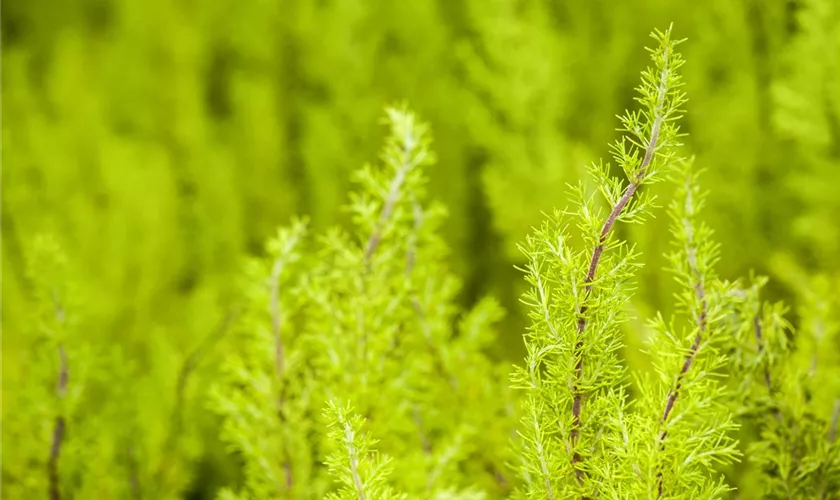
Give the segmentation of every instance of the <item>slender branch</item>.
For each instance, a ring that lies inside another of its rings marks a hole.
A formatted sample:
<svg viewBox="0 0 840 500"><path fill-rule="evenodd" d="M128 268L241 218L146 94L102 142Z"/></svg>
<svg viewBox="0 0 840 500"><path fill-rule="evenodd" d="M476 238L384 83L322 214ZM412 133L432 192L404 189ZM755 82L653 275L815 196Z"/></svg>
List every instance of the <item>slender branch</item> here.
<svg viewBox="0 0 840 500"><path fill-rule="evenodd" d="M57 500L61 499L60 488L59 465L60 453L64 438L66 424L64 415L60 412L55 421L52 437L48 467L51 500ZM57 395L59 399L63 399L66 394L69 377L69 369L66 354L62 345L58 349L59 353L60 365L57 388Z"/></svg>
<svg viewBox="0 0 840 500"><path fill-rule="evenodd" d="M61 496L60 492L58 462L60 454L61 446L65 430L65 420L63 416L58 416L55 422L53 434L49 461L48 466L49 482L50 500L60 500Z"/></svg>
<svg viewBox="0 0 840 500"><path fill-rule="evenodd" d="M409 237L408 248L406 255L406 276L409 277L412 273L416 263L418 235L425 219L422 207L413 196L412 201L413 218L414 220L412 231Z"/></svg>
<svg viewBox="0 0 840 500"><path fill-rule="evenodd" d="M287 255L298 242L298 238L294 237L289 239L284 250L273 263L270 280L270 297L269 308L271 316L271 322L275 351L275 359L276 381L279 389L278 408L278 416L283 420L283 408L285 404L282 387L285 376L285 347L282 335L282 313L280 305L280 277L286 265L286 261L283 257ZM286 450L283 466L286 490L290 492L294 483L291 461L288 451Z"/></svg>
<svg viewBox="0 0 840 500"><path fill-rule="evenodd" d="M381 242L385 225L390 218L395 207L400 198L401 190L408 173L416 164L412 160L412 156L416 143L411 135L407 135L402 148L403 158L395 176L392 180L379 218L366 244L363 259L366 267L366 271L370 271L370 260ZM357 326L359 331L359 350L362 363L367 359L367 332L364 326L364 312L361 308L357 308L356 313ZM407 257L407 266L406 270L408 273L413 265L414 253L410 245ZM363 279L360 286L365 289L365 283Z"/></svg>
<svg viewBox="0 0 840 500"><path fill-rule="evenodd" d="M532 272L536 280L536 288L539 294L540 303L540 307L543 313L543 318L547 325L554 339L558 339L559 337L554 325L551 320L547 295L540 272L540 268L537 262L536 256L532 256Z"/></svg>
<svg viewBox="0 0 840 500"><path fill-rule="evenodd" d="M555 496L552 487L544 448L542 443L539 439L535 440L536 450L538 456L546 490L547 498L550 500L554 500ZM534 426L538 437L539 435L540 427L537 412L532 412Z"/></svg>
<svg viewBox="0 0 840 500"><path fill-rule="evenodd" d="M414 404L412 408L413 418L418 431L418 436L420 440L423 451L425 455L431 455L432 445L424 429L424 422L419 408L417 404Z"/></svg>
<svg viewBox="0 0 840 500"><path fill-rule="evenodd" d="M59 460L65 433L66 423L62 408L56 417L52 436L48 466L49 490L51 500L60 500L61 496L60 485ZM59 370L57 381L56 393L59 401L65 397L69 381L69 367L66 352L63 345L59 344L58 348L59 360ZM59 325L63 326L66 320L66 315L59 298L58 292L54 289L52 294L53 298L55 318Z"/></svg>
<svg viewBox="0 0 840 500"><path fill-rule="evenodd" d="M275 367L278 381L282 380L284 375L285 359L284 345L281 333L281 315L279 295L280 289L279 278L284 266L284 261L279 258L272 265L270 292L270 302L269 306L271 315L272 332L274 340L275 350Z"/></svg>
<svg viewBox="0 0 840 500"><path fill-rule="evenodd" d="M838 423L840 416L840 399L835 399L834 402L832 414L827 435L827 439L830 446L833 445L836 439ZM820 499L826 498L828 483L828 479L829 471L823 470L820 492ZM821 468L825 469L831 465L828 463L823 463Z"/></svg>
<svg viewBox="0 0 840 500"><path fill-rule="evenodd" d="M576 379L573 385L574 396L572 410L572 421L571 438L573 449L572 462L578 482L583 485L584 471L576 466L582 459L576 448L580 433L583 396L580 385L583 378L583 338L587 321L586 314L589 309L589 301L598 266L612 228L643 182L657 150L661 128L666 118L666 114L663 109L668 91L667 79L669 75L667 47L664 54L665 65L660 74L660 81L657 90L657 100L650 135L643 159L637 174L625 190L622 196L612 209L602 227L597 245L593 251L585 281L585 289L583 299L579 309L579 315L577 323L577 335L578 339L574 349L576 361L575 371Z"/></svg>
<svg viewBox="0 0 840 500"><path fill-rule="evenodd" d="M366 496L361 478L358 470L359 462L358 453L354 445L355 432L352 426L349 422L344 422L345 432L345 438L347 446L347 449L350 460L350 470L354 485L357 494L358 500L366 500Z"/></svg>
<svg viewBox="0 0 840 500"><path fill-rule="evenodd" d="M753 318L753 323L757 345L757 349L760 356L764 349L763 328L759 313L757 311ZM773 395L772 381L769 366L765 363L763 370L764 381L769 395L772 399ZM774 417L780 422L782 422L783 418L778 406L773 409Z"/></svg>
<svg viewBox="0 0 840 500"><path fill-rule="evenodd" d="M691 222L685 217L682 222L688 230L688 235L685 247L689 271L696 279L693 285L696 298L699 305L698 309L695 313L697 332L687 353L684 358L683 363L677 375L675 385L669 393L660 423L661 432L658 439L660 452L665 450L665 442L668 432L665 428L680 393L685 376L691 368L698 352L702 341L706 335L708 327L708 302L705 285L705 279L699 268L696 255L697 249L694 240L694 233L691 227ZM686 210L688 214L692 214L692 199L690 186L686 186ZM658 492L658 498L663 495L663 474L660 469L657 474Z"/></svg>
<svg viewBox="0 0 840 500"><path fill-rule="evenodd" d="M411 140L407 140L402 149L403 153L403 160L398 170L396 175L391 182L380 216L366 244L364 255L364 261L368 263L381 242L384 227L388 220L391 216L396 204L399 200L402 187L409 172L415 164L412 161L412 153L416 144Z"/></svg>
<svg viewBox="0 0 840 500"><path fill-rule="evenodd" d="M763 331L759 313L757 312L753 318L753 322L757 345L758 354L761 355L764 349ZM772 394L772 386L769 368L765 364L764 369L764 379L768 392Z"/></svg>

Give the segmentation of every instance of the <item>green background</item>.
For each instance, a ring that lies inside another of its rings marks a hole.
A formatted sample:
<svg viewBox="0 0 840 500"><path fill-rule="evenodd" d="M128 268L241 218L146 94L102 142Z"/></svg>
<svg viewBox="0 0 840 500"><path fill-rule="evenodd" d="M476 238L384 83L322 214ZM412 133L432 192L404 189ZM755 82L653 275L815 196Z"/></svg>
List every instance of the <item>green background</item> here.
<svg viewBox="0 0 840 500"><path fill-rule="evenodd" d="M705 215L723 249L719 274L733 280L754 270L772 277L771 295L796 303L800 287L814 278L836 283L840 273L840 6L833 0L573 1L457 0L420 1L362 0L215 0L211 1L7 0L2 6L3 417L24 410L5 396L26 382L24 355L34 344L33 307L25 268L27 249L37 235L52 234L65 251L83 315L82 328L96 344L117 346L131 362L123 366L131 383L126 399L147 442L158 441L173 404L178 367L233 307L243 256L260 253L265 238L294 214L308 215L316 229L347 223L344 205L351 171L376 158L384 131L381 122L383 106L404 100L431 124L438 161L429 171L431 193L450 209L445 231L454 271L464 280L461 301L468 306L487 293L498 297L509 312L496 355L519 360L524 320L517 299L524 286L516 246L545 213L568 204L565 184L583 178L586 164L608 156L607 144L617 137L615 115L634 105L632 92L647 61L648 32L672 23L687 62L684 74L689 101L683 125L686 155L695 155L710 194ZM659 256L668 249L667 220L661 215L643 227L617 228L646 255L634 306L640 319L668 306L672 289ZM208 444L196 468L208 491L224 478L221 454ZM201 387L193 387L195 412L201 413ZM662 204L669 200L669 187L660 185Z"/></svg>

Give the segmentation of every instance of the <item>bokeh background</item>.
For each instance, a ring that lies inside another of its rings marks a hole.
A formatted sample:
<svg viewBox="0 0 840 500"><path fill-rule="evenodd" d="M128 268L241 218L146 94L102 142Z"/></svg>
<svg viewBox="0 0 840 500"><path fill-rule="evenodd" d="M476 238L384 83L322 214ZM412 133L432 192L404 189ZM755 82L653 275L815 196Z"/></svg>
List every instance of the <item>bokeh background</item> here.
<svg viewBox="0 0 840 500"><path fill-rule="evenodd" d="M686 155L695 155L710 194L705 214L723 248L719 274L733 280L754 271L771 276L770 295L797 305L809 294L840 290L840 3L835 0L435 0L398 1L384 0L6 0L2 6L2 112L3 418L18 410L7 390L26 382L26 353L32 346L31 301L25 263L27 248L38 235L51 234L65 250L89 338L125 352L126 394L140 457L154 454L175 400L178 368L234 306L243 256L260 254L265 238L296 214L308 214L316 230L347 222L343 210L351 171L376 158L384 131L380 121L384 105L404 100L431 124L438 161L429 171L431 193L450 209L445 234L451 248L451 265L464 282L460 300L467 306L486 294L496 295L509 311L496 357L518 359L525 322L517 298L522 289L516 245L547 211L567 205L565 184L583 178L586 164L608 156L607 144L617 137L615 115L632 106L633 90L647 61L648 32L673 24L687 62L683 72L689 97L684 125ZM640 318L668 307L672 290L660 256L668 247L667 219L661 215L643 227L619 228L646 255L634 306ZM227 480L224 453L214 441L211 416L200 429L190 496L202 497ZM202 414L201 382L190 387L195 414ZM657 186L665 205L670 188Z"/></svg>

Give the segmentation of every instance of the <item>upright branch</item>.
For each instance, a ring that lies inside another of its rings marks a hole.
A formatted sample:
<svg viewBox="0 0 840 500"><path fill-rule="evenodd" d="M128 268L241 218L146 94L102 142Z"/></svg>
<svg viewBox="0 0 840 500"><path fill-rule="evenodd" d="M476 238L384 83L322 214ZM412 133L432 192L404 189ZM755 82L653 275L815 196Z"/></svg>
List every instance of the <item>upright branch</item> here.
<svg viewBox="0 0 840 500"><path fill-rule="evenodd" d="M274 356L278 397L278 415L284 419L284 399L283 394L285 379L285 346L282 333L283 313L281 306L281 283L285 270L300 259L300 254L298 247L306 232L306 222L297 219L290 227L281 229L275 239L271 240L268 245L269 252L273 259L269 283L270 293L268 306L271 317L271 326L274 345ZM285 485L288 492L293 486L294 482L291 461L287 451L283 461L283 469L285 477Z"/></svg>
<svg viewBox="0 0 840 500"><path fill-rule="evenodd" d="M383 155L383 159L387 165L393 168L394 173L389 183L383 199L378 218L365 245L364 256L364 262L369 263L373 255L381 242L388 224L398 203L403 195L404 187L410 175L416 168L430 160L429 153L425 146L428 140L426 136L427 131L426 126L418 122L415 116L410 112L389 108L387 112L389 122L391 126L391 134Z"/></svg>
<svg viewBox="0 0 840 500"><path fill-rule="evenodd" d="M350 207L357 223L369 233L362 255L364 271L357 283L360 293L364 294L367 286L366 276L371 270L371 261L384 238L412 216L407 203L401 203L408 192L416 196L421 189L423 178L420 167L431 163L434 158L429 148L430 138L428 125L419 120L416 115L406 108L390 108L386 109L386 122L391 129L381 155L383 168L372 168L369 164L355 175L363 190L364 195L358 195ZM355 314L358 333L358 357L364 364L368 356L368 333L365 325L367 320L364 308L356 308ZM407 243L407 274L413 266L414 252L413 244L410 239Z"/></svg>
<svg viewBox="0 0 840 500"><path fill-rule="evenodd" d="M345 441L350 464L350 471L354 487L359 500L366 500L365 490L359 473L359 457L355 442L355 431L348 422L343 422Z"/></svg>
<svg viewBox="0 0 840 500"><path fill-rule="evenodd" d="M51 500L60 500L61 496L60 487L59 460L65 433L65 417L63 410L59 409L55 421L53 430L48 464L49 490ZM61 409L62 401L66 395L69 379L69 367L66 352L62 344L58 345L59 367L56 388L56 393ZM63 327L65 322L65 313L58 296L57 292L53 291L53 297L55 317L59 327Z"/></svg>
<svg viewBox="0 0 840 500"><path fill-rule="evenodd" d="M757 311L753 318L753 328L755 333L757 349L759 356L763 353L764 349L763 328L760 315L760 311ZM772 393L772 382L769 367L765 365L763 372L765 385L769 393Z"/></svg>
<svg viewBox="0 0 840 500"><path fill-rule="evenodd" d="M648 69L643 74L643 85L638 89L641 95L637 100L647 106L643 113L629 113L621 118L623 129L627 134L613 148L615 158L622 166L628 178L629 183L619 198L615 199L616 190L607 195L613 206L602 226L595 246L592 252L584 282L584 292L580 303L576 331L578 339L575 346L576 370L576 379L573 385L573 393L571 441L575 449L572 456L573 465L579 464L581 457L576 448L580 431L583 396L582 388L584 335L587 325L587 315L599 264L615 223L622 218L640 186L652 182L663 165L653 165L656 159L661 158L664 165L671 158L672 152L662 149L676 145L679 130L673 123L679 116L679 108L685 101L685 96L679 89L681 85L680 78L676 71L684 63L673 47L680 41L671 41L669 28L665 33L655 32L653 36L659 43L658 49L650 50L656 69ZM582 484L584 473L579 467L574 467L577 480ZM639 151L643 151L643 155L639 161Z"/></svg>
<svg viewBox="0 0 840 500"><path fill-rule="evenodd" d="M333 451L326 460L326 464L332 477L341 484L341 488L336 492L328 494L327 498L331 500L366 500L370 499L385 500L405 498L395 493L388 483L388 477L391 473L390 458L381 455L372 447L378 442L362 430L364 419L354 412L352 408L329 401L323 415L328 421L330 443L333 447Z"/></svg>
<svg viewBox="0 0 840 500"><path fill-rule="evenodd" d="M674 386L669 394L661 420L662 427L666 424L673 409L681 388L683 379L690 369L699 349L701 343L706 334L708 326L707 318L708 314L708 303L706 293L705 279L698 266L696 257L697 249L695 245L690 219L687 217L683 219L690 236L686 243L685 251L687 256L688 269L696 279L691 285L696 296L697 307L693 313L696 325L696 333L677 375ZM686 198L686 206L687 214L691 206L691 195ZM660 436L660 442L664 441L668 431L663 430Z"/></svg>
<svg viewBox="0 0 840 500"><path fill-rule="evenodd" d="M767 339L765 337L765 326L762 317L762 304L760 300L757 300L756 311L752 319L753 330L755 335L756 347L759 359L761 359L766 350ZM775 400L769 360L762 361L763 378L768 397ZM776 420L781 423L783 419L782 413L773 400L773 414ZM772 322L769 328L774 328Z"/></svg>
<svg viewBox="0 0 840 500"><path fill-rule="evenodd" d="M282 314L280 297L281 287L281 276L289 262L297 259L298 255L295 250L304 234L306 226L304 222L298 221L287 231L281 231L277 240L272 241L270 245L275 247L276 254L272 266L269 284L270 288L269 308L271 316L272 333L275 346L275 365L278 381L282 381L284 377L285 363L285 348L281 330L282 326Z"/></svg>
<svg viewBox="0 0 840 500"><path fill-rule="evenodd" d="M671 214L676 227L677 239L681 248L670 257L680 281L688 286L687 295L683 302L693 319L694 337L674 378L674 382L667 396L659 423L658 448L661 452L665 450L668 433L667 425L683 388L684 381L695 362L702 343L706 339L709 328L709 304L707 284L709 270L716 257L716 246L710 242L710 232L705 225L698 226L696 221L697 213L702 202L694 199L699 194L694 178L694 173L689 170L690 164L684 166L686 171L684 184L681 191L682 201L674 204ZM661 469L657 473L657 489L659 498L663 495L663 473Z"/></svg>

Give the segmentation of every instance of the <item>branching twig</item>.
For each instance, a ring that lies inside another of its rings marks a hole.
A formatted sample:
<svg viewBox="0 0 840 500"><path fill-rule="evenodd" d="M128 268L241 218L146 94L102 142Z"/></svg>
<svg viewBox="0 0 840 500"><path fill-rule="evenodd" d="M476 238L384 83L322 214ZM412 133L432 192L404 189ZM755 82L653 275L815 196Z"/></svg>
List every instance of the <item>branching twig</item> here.
<svg viewBox="0 0 840 500"><path fill-rule="evenodd" d="M763 327L761 321L759 311L753 316L753 324L756 338L758 355L761 355L764 349ZM766 363L763 368L763 375L768 394L772 398L773 396L773 389L769 366ZM782 422L783 418L781 412L778 407L774 407L773 412L777 421Z"/></svg>
<svg viewBox="0 0 840 500"><path fill-rule="evenodd" d="M65 417L61 408L56 417L52 436L48 466L50 500L61 500L59 465L59 459L66 429ZM65 397L69 381L69 367L66 353L63 345L59 344L58 348L59 360L59 370L57 381L56 393L59 401ZM57 291L53 289L54 314L59 325L64 325L66 316L58 295Z"/></svg>
<svg viewBox="0 0 840 500"><path fill-rule="evenodd" d="M598 266L609 236L615 223L629 203L633 196L644 181L649 167L655 157L661 128L666 118L664 107L666 96L668 92L667 80L669 75L669 69L667 65L668 54L667 47L664 55L665 65L660 74L660 81L657 90L657 100L649 139L645 150L645 154L636 176L627 187L622 196L612 209L602 227L597 245L593 251L584 283L585 289L582 302L579 308L579 315L577 323L577 334L578 340L574 349L576 361L576 378L573 388L574 395L572 411L572 420L571 439L574 449L572 457L572 463L575 468L575 473L579 483L583 483L584 471L576 466L582 460L576 446L579 437L581 422L582 399L583 395L580 386L583 376L583 337L586 327L586 314L589 308L589 302Z"/></svg>
<svg viewBox="0 0 840 500"><path fill-rule="evenodd" d="M400 197L402 187L409 172L416 164L412 160L412 155L415 145L412 139L403 144L403 160L396 174L391 183L379 218L366 244L364 255L364 262L368 263L381 242L384 227L391 215Z"/></svg>
<svg viewBox="0 0 840 500"><path fill-rule="evenodd" d="M48 466L50 495L51 500L60 500L61 496L60 492L58 463L60 452L65 430L65 420L63 416L58 416L55 422Z"/></svg>
<svg viewBox="0 0 840 500"><path fill-rule="evenodd" d="M269 308L271 315L271 323L275 349L275 365L277 386L281 388L278 400L278 415L283 419L284 398L282 394L282 389L285 376L285 348L281 330L282 326L280 302L280 276L286 264L282 257L288 253L284 252L273 262L270 280L270 299ZM291 465L291 461L286 451L283 466L287 491L290 491L294 483ZM297 242L297 238L292 238L287 245L287 249L291 249Z"/></svg>
<svg viewBox="0 0 840 500"><path fill-rule="evenodd" d="M691 221L685 218L682 223L689 230L685 247L689 272L696 278L693 287L698 305L698 310L694 311L697 331L688 352L685 356L681 368L677 375L675 385L668 395L664 411L660 421L661 431L658 438L660 452L665 450L665 440L668 434L666 426L681 390L683 382L695 359L702 341L705 337L708 329L708 303L705 285L705 279L699 267L697 260L697 248L694 239L694 232L691 226ZM691 186L686 186L686 211L688 215L693 214L691 190ZM658 496L661 497L663 493L663 474L661 470L657 472Z"/></svg>
<svg viewBox="0 0 840 500"><path fill-rule="evenodd" d="M357 494L358 500L366 500L366 495L359 471L359 460L358 453L354 444L355 431L349 423L345 422L344 424L345 430L345 436L347 449L350 461L350 470L355 490Z"/></svg>

